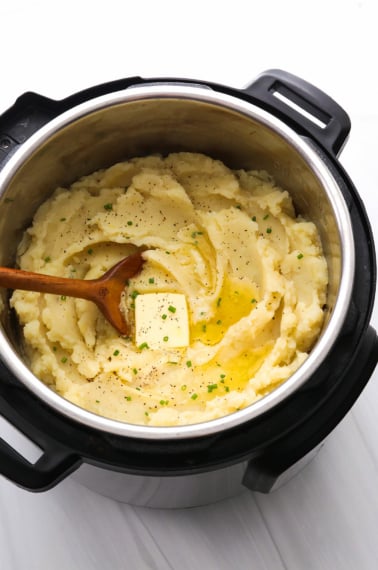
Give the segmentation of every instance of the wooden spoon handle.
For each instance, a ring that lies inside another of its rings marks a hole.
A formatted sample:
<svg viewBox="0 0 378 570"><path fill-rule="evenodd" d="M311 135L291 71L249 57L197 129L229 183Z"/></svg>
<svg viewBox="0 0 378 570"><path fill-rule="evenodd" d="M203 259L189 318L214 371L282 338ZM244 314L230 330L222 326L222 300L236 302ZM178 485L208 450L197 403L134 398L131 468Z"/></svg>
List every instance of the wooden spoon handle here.
<svg viewBox="0 0 378 570"><path fill-rule="evenodd" d="M93 293L90 280L72 279L37 273L12 268L0 267L0 287L4 287L12 289L17 289L71 296L92 300Z"/></svg>
<svg viewBox="0 0 378 570"><path fill-rule="evenodd" d="M94 302L103 314L119 333L125 335L129 334L130 328L120 307L122 293L127 285L128 279L138 273L144 262L142 256L143 248L138 248L135 252L122 260L112 267L100 278L88 280L80 279L72 279L26 271L12 268L0 267L0 287L25 290L74 297L88 300Z"/></svg>

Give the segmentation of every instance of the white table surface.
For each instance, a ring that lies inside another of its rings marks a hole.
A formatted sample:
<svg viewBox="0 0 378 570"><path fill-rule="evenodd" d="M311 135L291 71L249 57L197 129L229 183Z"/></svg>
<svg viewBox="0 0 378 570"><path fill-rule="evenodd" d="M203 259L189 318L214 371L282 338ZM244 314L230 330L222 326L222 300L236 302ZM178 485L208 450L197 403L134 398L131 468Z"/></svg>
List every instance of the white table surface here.
<svg viewBox="0 0 378 570"><path fill-rule="evenodd" d="M226 3L211 1L79 1L52 2L33 0L0 0L0 113L10 106L18 95L30 89L56 99L97 83L133 75L201 78L241 88L264 69L279 68L295 73L326 91L348 111L352 120L352 134L340 158L357 187L365 203L378 242L378 194L377 171L378 94L377 65L378 44L376 0L258 1L235 0ZM375 570L378 566L378 369L362 395L313 462L286 486L270 495L249 493L214 505L187 510L154 510L133 507L99 496L69 479L50 492L34 495L19 489L0 476L0 570L145 570L191 570L199 568L210 570ZM376 307L371 323L378 327L378 315ZM2 436L9 436L3 425Z"/></svg>

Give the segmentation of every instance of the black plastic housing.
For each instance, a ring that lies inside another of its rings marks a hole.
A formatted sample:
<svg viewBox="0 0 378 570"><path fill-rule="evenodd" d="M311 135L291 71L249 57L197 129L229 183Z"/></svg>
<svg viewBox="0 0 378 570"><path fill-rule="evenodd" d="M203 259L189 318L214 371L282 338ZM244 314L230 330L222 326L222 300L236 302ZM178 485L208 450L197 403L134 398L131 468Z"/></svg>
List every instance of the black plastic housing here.
<svg viewBox="0 0 378 570"><path fill-rule="evenodd" d="M368 381L378 361L378 340L374 329L369 325L376 287L376 264L372 233L366 212L356 189L336 158L349 133L350 121L346 113L328 96L303 80L279 70L264 72L246 89L240 90L207 82L181 79L153 79L129 78L93 87L60 101L54 101L33 93L25 93L0 118L0 168L28 137L57 115L86 100L138 84L184 82L205 85L211 89L249 101L281 119L299 134L307 138L335 176L349 208L356 245L356 266L352 297L343 332L314 376L300 389L278 406L261 416L236 428L213 435L193 439L160 441L135 439L112 435L89 428L60 415L35 396L0 362L0 413L44 450L44 455L32 466L0 438L0 472L25 489L40 491L50 488L76 468L82 461L117 471L137 474L167 476L203 472L247 460L249 464L244 483L254 490L268 492L280 474L315 447L331 432L352 406ZM277 91L322 121L325 127L320 128L275 96Z"/></svg>

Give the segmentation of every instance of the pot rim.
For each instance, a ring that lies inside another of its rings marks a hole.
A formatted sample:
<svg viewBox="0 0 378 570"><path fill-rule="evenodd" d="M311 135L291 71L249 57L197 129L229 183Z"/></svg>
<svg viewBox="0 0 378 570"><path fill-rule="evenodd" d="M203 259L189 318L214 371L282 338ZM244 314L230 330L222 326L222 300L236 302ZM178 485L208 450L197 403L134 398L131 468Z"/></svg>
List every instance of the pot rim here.
<svg viewBox="0 0 378 570"><path fill-rule="evenodd" d="M35 151L53 135L73 122L87 115L102 109L140 100L163 99L186 99L212 104L258 121L282 137L301 155L326 190L337 222L341 247L341 280L334 308L327 325L304 362L292 376L264 397L243 409L222 417L200 423L175 426L146 426L127 423L97 415L72 403L56 393L35 376L15 353L4 331L0 328L0 357L17 378L39 398L59 413L88 427L115 435L141 439L156 440L183 439L210 435L239 426L262 415L280 403L306 382L313 374L332 348L339 334L347 313L352 293L355 265L353 233L348 209L338 184L325 163L304 139L283 122L263 109L243 99L214 90L205 85L169 81L135 85L124 90L106 94L77 105L53 119L33 134L9 160L0 173L0 195L9 184L14 174Z"/></svg>

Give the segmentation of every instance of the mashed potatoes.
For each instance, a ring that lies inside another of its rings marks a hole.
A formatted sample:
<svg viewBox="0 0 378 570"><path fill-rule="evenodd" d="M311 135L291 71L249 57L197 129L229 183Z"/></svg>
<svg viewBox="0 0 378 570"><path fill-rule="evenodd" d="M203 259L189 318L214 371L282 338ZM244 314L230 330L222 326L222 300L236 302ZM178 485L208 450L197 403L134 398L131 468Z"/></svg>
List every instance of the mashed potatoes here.
<svg viewBox="0 0 378 570"><path fill-rule="evenodd" d="M176 153L164 158L157 156L134 159L84 177L68 189L58 188L50 199L40 207L19 249L19 264L22 269L74 278L95 279L132 251L134 246L146 246L144 269L126 285L123 305L134 333L128 338L120 337L90 301L22 291L14 292L11 301L23 326L26 348L34 374L71 402L103 416L131 423L153 425L179 425L200 422L229 414L254 402L282 383L303 363L321 330L327 283L327 269L316 228L312 222L296 217L289 194L277 186L266 172L232 171L220 162L200 154ZM135 342L135 299L141 295L166 292L184 295L189 315L189 345L153 347Z"/></svg>

